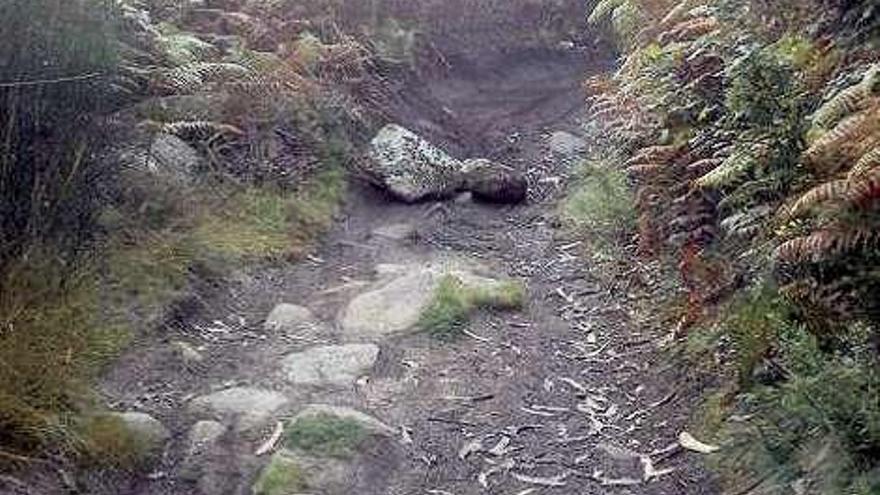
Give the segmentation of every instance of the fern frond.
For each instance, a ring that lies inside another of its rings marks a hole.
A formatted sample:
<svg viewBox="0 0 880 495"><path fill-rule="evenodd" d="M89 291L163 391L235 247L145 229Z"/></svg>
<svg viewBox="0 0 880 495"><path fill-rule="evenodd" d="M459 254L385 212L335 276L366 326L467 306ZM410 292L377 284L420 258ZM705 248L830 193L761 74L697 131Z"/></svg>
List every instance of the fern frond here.
<svg viewBox="0 0 880 495"><path fill-rule="evenodd" d="M833 161L832 157L842 151L856 152L860 149L869 149L880 140L880 101L875 101L872 106L856 114L846 118L831 130L823 135L812 144L804 154L804 160L814 167L829 165L833 167L840 164Z"/></svg>
<svg viewBox="0 0 880 495"><path fill-rule="evenodd" d="M875 169L867 173L858 176L848 181L848 186L842 195L842 199L850 208L863 209L872 206L880 197L880 169Z"/></svg>
<svg viewBox="0 0 880 495"><path fill-rule="evenodd" d="M763 229L766 221L772 213L772 208L766 205L762 205L730 216L721 221L720 226L726 235L733 237L752 237Z"/></svg>
<svg viewBox="0 0 880 495"><path fill-rule="evenodd" d="M612 15L615 9L626 3L627 0L601 0L593 9L588 17L588 22L592 24L596 24L601 22Z"/></svg>
<svg viewBox="0 0 880 495"><path fill-rule="evenodd" d="M865 227L859 227L847 229L831 228L823 229L804 237L800 237L786 242L777 248L774 252L774 257L777 261L788 263L818 262L846 252L852 251L860 247L867 247L876 243L880 237L880 231Z"/></svg>
<svg viewBox="0 0 880 495"><path fill-rule="evenodd" d="M655 175L665 168L665 164L653 163L649 163L645 164L637 164L626 168L627 175L632 178L638 180Z"/></svg>
<svg viewBox="0 0 880 495"><path fill-rule="evenodd" d="M861 111L870 106L871 102L872 91L870 86L862 83L859 83L844 90L817 110L812 117L813 125L820 128L826 129L831 127L846 116Z"/></svg>
<svg viewBox="0 0 880 495"><path fill-rule="evenodd" d="M238 64L230 63L196 62L197 63L186 64L161 73L158 82L159 86L177 93L189 93L206 89L205 85L212 83L218 83L232 81L244 78L251 74L250 70Z"/></svg>
<svg viewBox="0 0 880 495"><path fill-rule="evenodd" d="M634 165L646 163L666 163L674 159L683 151L681 147L672 145L667 145L663 146L651 146L640 150L623 165L629 167Z"/></svg>
<svg viewBox="0 0 880 495"><path fill-rule="evenodd" d="M789 213L791 217L797 217L802 215L822 203L843 197L850 190L850 181L847 179L838 179L818 185L802 195L792 207Z"/></svg>
<svg viewBox="0 0 880 495"><path fill-rule="evenodd" d="M185 140L203 139L219 135L230 135L241 136L245 133L240 129L232 125L208 121L180 121L164 124L161 129L162 132L173 135Z"/></svg>
<svg viewBox="0 0 880 495"><path fill-rule="evenodd" d="M709 189L717 189L734 184L756 167L766 154L767 150L766 146L758 143L754 143L749 148L741 147L735 151L723 161L720 165L695 181L695 185L700 188Z"/></svg>
<svg viewBox="0 0 880 495"><path fill-rule="evenodd" d="M678 42L691 41L716 30L719 26L719 22L717 18L713 17L701 17L682 22L660 35L659 40L661 44L667 44L671 42Z"/></svg>
<svg viewBox="0 0 880 495"><path fill-rule="evenodd" d="M688 172L697 177L702 176L710 172L724 163L724 158L707 158L705 159L698 160L688 165L687 168Z"/></svg>
<svg viewBox="0 0 880 495"><path fill-rule="evenodd" d="M849 172L849 178L853 179L862 175L880 166L880 145L877 145L862 156Z"/></svg>

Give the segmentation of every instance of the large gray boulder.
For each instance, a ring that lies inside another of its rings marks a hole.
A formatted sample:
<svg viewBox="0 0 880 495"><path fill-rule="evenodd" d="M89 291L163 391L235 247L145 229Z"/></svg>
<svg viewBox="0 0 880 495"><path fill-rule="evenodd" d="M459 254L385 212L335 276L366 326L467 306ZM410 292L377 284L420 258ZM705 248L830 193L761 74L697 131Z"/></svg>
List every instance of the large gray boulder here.
<svg viewBox="0 0 880 495"><path fill-rule="evenodd" d="M349 344L314 347L302 352L290 354L282 362L283 374L288 382L297 385L330 386L345 386L350 385L359 377L368 371L375 363L380 349L375 344Z"/></svg>
<svg viewBox="0 0 880 495"><path fill-rule="evenodd" d="M408 202L413 202L423 199L450 196L463 186L462 163L416 134L396 124L390 124L382 128L370 144L369 159L364 167L364 171L369 179L401 200Z"/></svg>

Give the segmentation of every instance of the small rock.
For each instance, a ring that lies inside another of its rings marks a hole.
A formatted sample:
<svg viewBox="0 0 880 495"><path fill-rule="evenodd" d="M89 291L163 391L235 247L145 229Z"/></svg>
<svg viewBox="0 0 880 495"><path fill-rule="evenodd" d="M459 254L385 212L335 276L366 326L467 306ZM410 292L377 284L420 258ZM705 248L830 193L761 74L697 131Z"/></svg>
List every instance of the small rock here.
<svg viewBox="0 0 880 495"><path fill-rule="evenodd" d="M194 347L187 343L182 341L173 341L172 346L176 355L187 365L194 365L202 363L204 361L204 357Z"/></svg>
<svg viewBox="0 0 880 495"><path fill-rule="evenodd" d="M464 187L473 194L474 198L481 201L504 204L514 204L522 202L526 199L528 187L527 180L512 168L497 164L485 159L469 159L464 162Z"/></svg>
<svg viewBox="0 0 880 495"><path fill-rule="evenodd" d="M316 319L313 313L307 308L293 304L282 303L278 305L270 312L263 325L265 330L270 331L294 331L315 323Z"/></svg>
<svg viewBox="0 0 880 495"><path fill-rule="evenodd" d="M269 423L277 413L289 403L288 399L283 395L277 392L260 389L244 387L234 387L193 399L189 405L189 409L192 414L199 416L212 416L217 419L236 420L238 429L248 431L262 427Z"/></svg>
<svg viewBox="0 0 880 495"><path fill-rule="evenodd" d="M181 474L184 478L192 480L198 479L202 474L202 465L213 452L219 440L226 431L226 427L220 423L215 421L199 421L191 428L187 438L187 444L185 456L181 463Z"/></svg>
<svg viewBox="0 0 880 495"><path fill-rule="evenodd" d="M402 241L413 238L416 234L416 229L411 223L398 223L396 224L384 225L373 230L372 235L374 236L396 241Z"/></svg>
<svg viewBox="0 0 880 495"><path fill-rule="evenodd" d="M188 181L201 164L201 157L195 149L183 140L173 135L162 133L155 137L151 145L150 152L151 161L147 165L152 170L173 175L183 181Z"/></svg>
<svg viewBox="0 0 880 495"><path fill-rule="evenodd" d="M351 344L347 345L314 347L305 351L288 355L282 362L283 372L286 378L290 383L299 385L336 386L343 386L352 384L355 380L373 366L378 356L379 348L373 344Z"/></svg>
<svg viewBox="0 0 880 495"><path fill-rule="evenodd" d="M549 146L551 153L561 158L574 158L585 152L587 148L587 144L585 140L575 135L565 131L556 131L550 137L549 142Z"/></svg>

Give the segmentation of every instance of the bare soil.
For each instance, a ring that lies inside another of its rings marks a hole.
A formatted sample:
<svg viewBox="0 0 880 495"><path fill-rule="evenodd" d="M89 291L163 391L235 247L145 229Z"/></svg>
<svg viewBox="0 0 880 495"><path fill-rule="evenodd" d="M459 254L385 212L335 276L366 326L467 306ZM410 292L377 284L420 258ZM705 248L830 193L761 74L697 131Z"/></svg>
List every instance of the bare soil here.
<svg viewBox="0 0 880 495"><path fill-rule="evenodd" d="M604 70L604 64L580 53L526 52L455 68L449 78L412 82L400 93L397 121L443 145L457 156L487 156L523 170L531 180L530 200L525 205L501 207L459 200L408 205L392 202L382 192L354 181L335 226L309 258L300 263L266 265L243 271L204 291L204 299L154 333L143 336L105 377L101 388L111 406L120 410L139 410L152 414L170 428L174 436L161 463L148 477L109 477L96 473L87 490L91 493L184 495L194 493L194 485L176 475L187 432L193 421L184 410L189 398L236 384L283 391L296 404L323 402L356 407L401 430L401 440L376 443L363 454L355 492L361 494L646 494L717 494L697 455L671 448L687 422L694 399L691 388L657 350L655 329L634 322L634 300L648 296L621 283L609 284L610 276L583 256L583 244L559 225L555 212L572 169L549 155L546 144L550 131L577 130L584 105L579 84L590 71ZM474 257L527 284L529 301L521 312L480 314L469 327L470 335L446 344L419 333L381 341L379 362L371 375L346 392L293 388L282 381L277 371L283 355L314 345L341 341L332 324L345 303L369 282L377 263L424 260L440 252ZM275 303L297 303L312 309L330 327L298 341L262 331L261 324ZM263 437L225 439L231 454L224 494L247 494L263 459L243 461L231 453L253 450ZM417 235L400 243L371 236L376 227L406 222L416 225ZM181 340L196 346L207 359L190 367L175 356L173 342ZM673 470L646 482L634 453L651 455L655 470ZM583 404L594 403L603 424L596 432Z"/></svg>

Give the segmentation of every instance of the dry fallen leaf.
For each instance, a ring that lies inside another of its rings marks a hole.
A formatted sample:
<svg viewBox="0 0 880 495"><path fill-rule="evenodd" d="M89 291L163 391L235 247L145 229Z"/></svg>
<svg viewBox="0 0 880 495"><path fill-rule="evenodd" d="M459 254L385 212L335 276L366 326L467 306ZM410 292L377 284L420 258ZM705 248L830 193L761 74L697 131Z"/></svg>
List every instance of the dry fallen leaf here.
<svg viewBox="0 0 880 495"><path fill-rule="evenodd" d="M689 432L684 431L679 434L679 443L682 448L696 452L706 454L710 454L718 451L720 447L701 442L692 436Z"/></svg>
<svg viewBox="0 0 880 495"><path fill-rule="evenodd" d="M258 448L255 452L255 456L261 456L266 454L273 450L275 446L280 439L283 433L283 423L280 421L278 421L275 426L274 430L270 437L262 444Z"/></svg>

